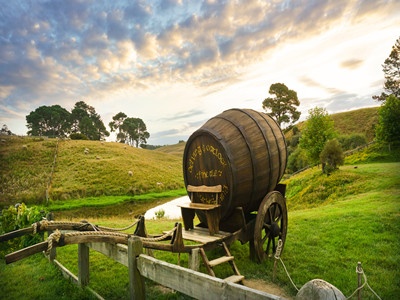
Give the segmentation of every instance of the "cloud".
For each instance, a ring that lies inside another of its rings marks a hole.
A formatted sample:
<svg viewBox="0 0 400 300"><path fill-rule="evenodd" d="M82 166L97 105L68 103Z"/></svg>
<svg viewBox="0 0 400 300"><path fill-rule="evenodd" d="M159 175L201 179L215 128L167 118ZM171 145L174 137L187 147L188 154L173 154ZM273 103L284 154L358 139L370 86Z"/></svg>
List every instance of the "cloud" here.
<svg viewBox="0 0 400 300"><path fill-rule="evenodd" d="M344 68L352 70L356 69L360 67L364 61L365 60L357 59L350 59L348 60L342 61L340 64L341 67Z"/></svg>
<svg viewBox="0 0 400 300"><path fill-rule="evenodd" d="M305 75L304 75L298 78L300 82L301 82L307 86L310 87L315 87L324 90L329 93L340 94L344 92L337 89L338 88L328 87L323 85L311 78Z"/></svg>

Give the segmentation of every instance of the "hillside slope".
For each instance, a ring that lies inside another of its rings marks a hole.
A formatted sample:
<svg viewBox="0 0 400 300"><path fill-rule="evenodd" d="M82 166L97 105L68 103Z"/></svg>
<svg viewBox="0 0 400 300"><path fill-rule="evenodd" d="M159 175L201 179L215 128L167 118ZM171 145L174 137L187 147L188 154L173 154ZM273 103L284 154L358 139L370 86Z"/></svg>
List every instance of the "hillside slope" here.
<svg viewBox="0 0 400 300"><path fill-rule="evenodd" d="M56 171L54 177L51 193L52 199L67 199L91 196L114 195L133 195L151 192L159 192L167 190L179 189L183 187L181 160L176 156L154 151L135 148L119 143L101 143L97 141L74 141L70 140L61 142ZM89 149L89 154L84 154L85 148Z"/></svg>
<svg viewBox="0 0 400 300"><path fill-rule="evenodd" d="M56 145L56 140L52 139L34 138L27 138L11 136L1 136L0 151L0 208L5 205L23 201L31 203L37 203L44 200L46 187L49 177L55 149Z"/></svg>
<svg viewBox="0 0 400 300"><path fill-rule="evenodd" d="M378 123L378 107L373 107L369 108L366 108L333 114L332 113L331 118L334 122L334 127L340 135L347 135L353 133L365 134L368 140L368 141L372 141L375 135L375 127ZM301 131L305 125L305 120L294 125ZM293 131L292 129L285 133L286 139L290 139L293 135Z"/></svg>
<svg viewBox="0 0 400 300"><path fill-rule="evenodd" d="M57 161L50 191L50 199L59 200L75 199L83 197L109 195L133 195L179 189L183 188L182 164L181 159L177 156L155 151L134 148L120 143L102 143L98 141L79 141L68 140L60 141ZM57 141L52 139L21 137L10 137L0 144L0 206L23 202L32 204L41 203L45 200L46 185L49 178ZM89 154L84 154L85 148L89 148Z"/></svg>

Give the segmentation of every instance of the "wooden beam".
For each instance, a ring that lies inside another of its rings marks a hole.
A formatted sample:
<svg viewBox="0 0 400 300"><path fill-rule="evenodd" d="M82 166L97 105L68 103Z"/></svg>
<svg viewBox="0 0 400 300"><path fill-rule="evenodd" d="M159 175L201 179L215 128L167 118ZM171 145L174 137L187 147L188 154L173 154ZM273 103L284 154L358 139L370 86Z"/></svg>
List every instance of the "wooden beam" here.
<svg viewBox="0 0 400 300"><path fill-rule="evenodd" d="M187 189L188 192L196 192L213 193L218 193L222 192L222 187L221 185L213 186L206 186L204 185L200 186L196 186L188 185L186 189Z"/></svg>
<svg viewBox="0 0 400 300"><path fill-rule="evenodd" d="M140 255L137 259L137 266L140 272L143 276L160 284L188 295L197 299L225 299L268 300L283 300L284 298L256 290L237 284L233 283L198 272L175 265L144 255Z"/></svg>

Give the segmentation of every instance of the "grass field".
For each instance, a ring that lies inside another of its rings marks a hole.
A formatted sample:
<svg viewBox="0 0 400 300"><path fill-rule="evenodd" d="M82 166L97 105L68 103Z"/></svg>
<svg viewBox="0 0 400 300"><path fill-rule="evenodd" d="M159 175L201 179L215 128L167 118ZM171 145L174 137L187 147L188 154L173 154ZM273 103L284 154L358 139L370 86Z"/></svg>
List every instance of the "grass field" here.
<svg viewBox="0 0 400 300"><path fill-rule="evenodd" d="M282 258L296 285L300 287L308 281L315 278L324 279L337 287L348 297L357 287L357 276L355 269L357 262L361 261L369 283L382 299L397 299L400 294L400 216L400 163L375 163L362 165L341 167L339 174L349 179L345 185L335 184L330 187L329 194L337 194L336 198L323 197L313 203L306 200L303 207L299 206L295 195L315 182L318 169L311 170L290 179L288 183L288 195L289 217L288 234ZM90 298L78 288L66 285L67 281L59 277L53 267L48 264L40 253L30 258L11 265L0 264L0 290L10 291L11 299L20 298L21 293L15 290L16 279L10 282L10 278L20 277L23 281L33 263L32 278L39 278L25 284L25 295L35 294L39 281L49 299L53 298L68 289L68 298ZM91 251L90 256L91 281L89 286L107 299L124 299L128 297L127 269L102 255ZM249 260L248 245L241 245L238 241L230 247L240 272L248 279L260 279L268 282L272 281L273 260L268 260L260 265ZM77 246L66 246L58 249L58 260L77 275ZM164 293L154 284L147 281L148 299L184 299L179 293ZM157 233L172 228L175 221L168 220L146 221L148 232ZM129 225L132 220L113 218L91 218L91 222L107 226L118 227ZM276 283L292 295L296 294L281 266L279 266ZM155 252L156 257L177 264L177 255L166 252ZM215 269L218 277L225 277L232 274L230 267L219 266ZM366 290L363 294L363 299L374 299L372 293ZM313 198L318 199L321 195L318 191L310 192ZM187 255L181 255L182 265L187 265ZM215 258L219 251L209 253L209 258ZM48 279L47 274L55 274L53 280ZM329 185L329 182L321 181L319 185ZM333 176L324 177L337 182ZM51 285L57 286L53 293ZM40 276L45 276L45 280L40 281ZM207 273L202 266L200 271ZM300 189L295 193L294 188Z"/></svg>

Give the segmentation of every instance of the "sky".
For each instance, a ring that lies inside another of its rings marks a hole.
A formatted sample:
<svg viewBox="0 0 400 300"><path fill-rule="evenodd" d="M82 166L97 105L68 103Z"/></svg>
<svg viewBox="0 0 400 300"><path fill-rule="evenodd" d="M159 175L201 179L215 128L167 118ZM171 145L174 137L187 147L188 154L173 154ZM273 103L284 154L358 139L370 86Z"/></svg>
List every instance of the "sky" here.
<svg viewBox="0 0 400 300"><path fill-rule="evenodd" d="M83 101L94 107L106 126L118 112L124 112L127 116L143 119L150 134L148 143L154 145L173 144L186 139L210 118L230 108L250 108L263 112L262 101L269 96L268 91L271 84L279 82L296 91L300 102L301 120L305 120L311 107L324 107L329 113L333 113L380 105L370 97L380 94L384 83L383 64L400 34L400 1L360 0L304 1L273 0L267 1L203 1L165 0L151 1L129 0L99 1L83 0L53 1L40 0L32 1L0 0L0 126L5 123L13 133L23 135L27 133L26 116L40 106L58 104L70 111L76 102Z"/></svg>

